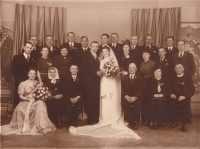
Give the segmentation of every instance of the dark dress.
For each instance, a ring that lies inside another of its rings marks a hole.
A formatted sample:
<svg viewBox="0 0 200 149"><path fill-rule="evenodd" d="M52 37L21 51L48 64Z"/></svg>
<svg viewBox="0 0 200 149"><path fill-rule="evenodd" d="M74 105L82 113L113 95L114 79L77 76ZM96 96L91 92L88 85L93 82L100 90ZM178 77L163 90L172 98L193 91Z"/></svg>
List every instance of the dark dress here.
<svg viewBox="0 0 200 149"><path fill-rule="evenodd" d="M119 62L120 68L121 70L128 71L128 67L130 62L132 62L132 55L129 51L129 53L126 57L122 51L119 58Z"/></svg>
<svg viewBox="0 0 200 149"><path fill-rule="evenodd" d="M63 98L57 99L55 99L54 97L51 99L46 100L47 109L48 115L51 120L51 121L55 123L55 122L58 118L58 117L63 115L64 114L64 110L63 103L64 103ZM63 80L57 79L55 84L53 83L51 83L51 79L46 78L44 81L44 85L49 88L50 93L51 91L52 96L54 96L60 94L64 95L64 91Z"/></svg>
<svg viewBox="0 0 200 149"><path fill-rule="evenodd" d="M165 112L166 102L169 96L170 92L170 88L169 81L163 77L159 80L157 80L154 76L153 78L149 78L148 81L147 98L148 99L147 103L149 111L149 120L151 121L155 121L161 124L163 123L166 117L165 116ZM157 97L159 98L154 97L155 94L163 94L163 97Z"/></svg>
<svg viewBox="0 0 200 149"><path fill-rule="evenodd" d="M53 67L53 60L51 58L47 58L45 59L41 57L40 56L37 60L37 69L40 73L41 79L42 81L46 79L48 76L48 69L51 67Z"/></svg>
<svg viewBox="0 0 200 149"><path fill-rule="evenodd" d="M69 75L69 70L71 65L73 62L73 58L69 55L64 56L60 55L59 55L55 57L54 60L54 68L55 66L58 70L59 75L61 78L65 78L68 73Z"/></svg>

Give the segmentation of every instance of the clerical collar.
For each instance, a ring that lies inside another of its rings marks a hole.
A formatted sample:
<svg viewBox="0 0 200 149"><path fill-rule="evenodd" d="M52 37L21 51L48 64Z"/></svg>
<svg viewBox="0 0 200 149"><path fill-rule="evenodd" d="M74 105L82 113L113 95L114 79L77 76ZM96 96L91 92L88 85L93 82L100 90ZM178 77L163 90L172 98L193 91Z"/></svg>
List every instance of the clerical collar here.
<svg viewBox="0 0 200 149"><path fill-rule="evenodd" d="M177 77L181 77L185 74L184 73L180 75L177 75Z"/></svg>

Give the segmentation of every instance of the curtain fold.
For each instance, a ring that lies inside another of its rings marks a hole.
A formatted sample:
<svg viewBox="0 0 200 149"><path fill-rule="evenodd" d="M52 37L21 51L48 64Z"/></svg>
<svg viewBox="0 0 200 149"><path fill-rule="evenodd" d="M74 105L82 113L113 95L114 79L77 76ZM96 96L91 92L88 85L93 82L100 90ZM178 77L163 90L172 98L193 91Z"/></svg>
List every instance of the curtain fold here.
<svg viewBox="0 0 200 149"><path fill-rule="evenodd" d="M38 45L40 46L45 44L45 37L48 35L52 35L54 39L54 44L59 47L64 41L64 28L63 30L64 25L63 16L63 9L65 8L52 7L38 6L28 5L24 5L16 4L15 17L14 33L13 54L14 55L21 53L22 50L25 42L27 42L32 35L36 36L38 39Z"/></svg>
<svg viewBox="0 0 200 149"><path fill-rule="evenodd" d="M132 12L132 34L138 36L138 44L143 46L144 42L144 38L146 34L152 34L154 38L154 45L160 47L164 47L166 46L165 39L167 36L174 36L176 41L175 40L175 44L180 38L181 30L181 9L182 8L179 7L175 8L166 8L146 9L133 9Z"/></svg>

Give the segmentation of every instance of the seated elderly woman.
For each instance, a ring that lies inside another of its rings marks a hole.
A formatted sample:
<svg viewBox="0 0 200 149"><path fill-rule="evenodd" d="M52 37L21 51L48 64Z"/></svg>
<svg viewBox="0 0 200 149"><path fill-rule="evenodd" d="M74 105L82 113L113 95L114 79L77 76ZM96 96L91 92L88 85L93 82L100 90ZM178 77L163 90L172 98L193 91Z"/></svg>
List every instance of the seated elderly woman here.
<svg viewBox="0 0 200 149"><path fill-rule="evenodd" d="M63 111L63 88L64 90L63 82L59 77L58 70L54 67L50 67L48 71L48 79L47 77L44 81L44 85L48 88L51 93L52 96L51 99L46 100L48 115L50 119L57 127L61 129L63 127L62 122L62 117L64 112Z"/></svg>
<svg viewBox="0 0 200 149"><path fill-rule="evenodd" d="M149 112L149 121L150 121L149 125L149 129L158 129L158 125L162 125L165 117L165 112L166 100L168 99L170 92L170 88L169 81L165 79L165 78L161 76L162 74L161 68L159 66L155 66L154 71L154 77L150 78L148 81L147 93L147 97L148 101L147 100L147 105Z"/></svg>
<svg viewBox="0 0 200 149"><path fill-rule="evenodd" d="M39 82L35 80L36 75L36 71L34 68L30 68L28 72L28 79L25 81L21 82L18 88L18 91L19 97L21 101L20 102L15 109L11 120L10 124L2 126L1 129L1 134L3 135L16 134L20 135L21 134L30 135L34 135L45 134L48 132L56 130L56 128L52 122L48 118L46 105L44 101L40 100L35 101L33 94L33 93L39 86L38 87Z"/></svg>

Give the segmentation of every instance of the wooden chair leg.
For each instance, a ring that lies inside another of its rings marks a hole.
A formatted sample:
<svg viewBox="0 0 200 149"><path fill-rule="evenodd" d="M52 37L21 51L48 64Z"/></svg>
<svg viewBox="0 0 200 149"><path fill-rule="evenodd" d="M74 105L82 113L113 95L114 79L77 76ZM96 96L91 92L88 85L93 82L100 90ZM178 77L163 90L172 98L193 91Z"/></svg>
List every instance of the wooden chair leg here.
<svg viewBox="0 0 200 149"><path fill-rule="evenodd" d="M82 118L82 123L84 123L84 108L83 106Z"/></svg>

